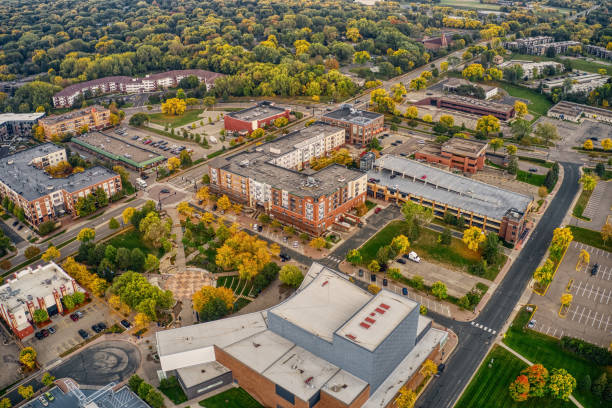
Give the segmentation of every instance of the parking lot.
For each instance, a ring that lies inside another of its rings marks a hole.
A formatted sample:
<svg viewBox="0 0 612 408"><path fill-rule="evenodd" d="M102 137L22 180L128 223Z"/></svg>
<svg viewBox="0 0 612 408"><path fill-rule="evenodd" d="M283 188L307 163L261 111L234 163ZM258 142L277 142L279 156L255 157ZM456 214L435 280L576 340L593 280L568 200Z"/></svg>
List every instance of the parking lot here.
<svg viewBox="0 0 612 408"><path fill-rule="evenodd" d="M587 205L584 210L583 215L585 217L590 218L591 221L580 220L579 225L593 230L600 231L604 224L612 218L612 182L599 181L597 184L590 197Z"/></svg>
<svg viewBox="0 0 612 408"><path fill-rule="evenodd" d="M559 338L563 336L576 337L607 348L612 340L612 253L577 242L572 242L546 295L542 296L533 293L530 301L539 307L534 315L535 324L533 328L545 334ZM570 293L574 296L565 318L560 317L558 313L560 306L560 298L563 293ZM588 265L583 265L577 272L576 268L579 252L586 249L590 256L590 261ZM594 264L599 264L599 271L593 277L592 272Z"/></svg>
<svg viewBox="0 0 612 408"><path fill-rule="evenodd" d="M34 347L38 354L38 360L43 366L56 359L65 351L84 341L78 332L81 329L85 330L90 337L96 334L92 329L93 325L103 321L108 328L117 322L117 321L103 304L92 302L78 310L83 313L83 317L76 321L72 321L68 315L64 316L58 315L52 317L52 324L44 328L54 327L57 333L51 334L45 338L39 340L33 335L23 341L24 345Z"/></svg>
<svg viewBox="0 0 612 408"><path fill-rule="evenodd" d="M20 349L13 339L8 333L3 326L0 330L0 362L3 369L0 372L0 390L14 383L21 378L21 365L18 359Z"/></svg>
<svg viewBox="0 0 612 408"><path fill-rule="evenodd" d="M410 156L422 147L426 143L423 139L408 134L391 132L378 137L383 147L382 153L387 154L400 155L398 156L406 157Z"/></svg>

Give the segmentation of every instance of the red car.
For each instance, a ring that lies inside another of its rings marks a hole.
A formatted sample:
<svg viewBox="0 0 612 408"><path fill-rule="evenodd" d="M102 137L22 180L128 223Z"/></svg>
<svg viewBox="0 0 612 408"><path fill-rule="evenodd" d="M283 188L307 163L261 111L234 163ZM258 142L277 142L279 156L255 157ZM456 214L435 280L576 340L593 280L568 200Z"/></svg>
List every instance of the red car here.
<svg viewBox="0 0 612 408"><path fill-rule="evenodd" d="M75 313L71 314L70 313L70 317L74 322L75 320L75 322L79 320L79 316Z"/></svg>
<svg viewBox="0 0 612 408"><path fill-rule="evenodd" d="M378 214L381 210L380 206L379 208L378 206L375 210L375 214Z"/></svg>

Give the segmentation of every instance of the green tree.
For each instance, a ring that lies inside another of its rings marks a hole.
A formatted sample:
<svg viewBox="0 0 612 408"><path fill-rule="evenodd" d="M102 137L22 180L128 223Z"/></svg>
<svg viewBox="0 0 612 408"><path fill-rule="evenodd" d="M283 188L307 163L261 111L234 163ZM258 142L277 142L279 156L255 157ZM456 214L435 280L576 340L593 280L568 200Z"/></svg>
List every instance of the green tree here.
<svg viewBox="0 0 612 408"><path fill-rule="evenodd" d="M418 204L410 202L408 202L403 205L401 210L407 224L409 232L409 238L413 241L418 238L420 229L421 228L429 224L433 218L433 213L430 208L426 208Z"/></svg>
<svg viewBox="0 0 612 408"><path fill-rule="evenodd" d="M109 227L111 230L115 230L119 228L120 226L120 225L116 218L112 217L109 221Z"/></svg>
<svg viewBox="0 0 612 408"><path fill-rule="evenodd" d="M143 252L138 248L134 248L131 252L130 257L130 265L132 269L136 271L140 271L142 270L145 263L145 256Z"/></svg>
<svg viewBox="0 0 612 408"><path fill-rule="evenodd" d="M225 302L222 298L216 297L210 300L203 305L199 313L199 317L201 321L206 322L220 319L229 313L229 310Z"/></svg>
<svg viewBox="0 0 612 408"><path fill-rule="evenodd" d="M156 270L158 269L160 264L159 260L155 255L151 254L147 254L147 255L146 259L144 263L144 267L145 271L149 271Z"/></svg>
<svg viewBox="0 0 612 408"><path fill-rule="evenodd" d="M446 285L442 282L440 281L436 281L432 286L431 290L433 295L441 299L445 299L447 296L447 289Z"/></svg>
<svg viewBox="0 0 612 408"><path fill-rule="evenodd" d="M45 386L51 386L55 380L55 377L53 376L48 372L44 373L42 378L41 381Z"/></svg>
<svg viewBox="0 0 612 408"><path fill-rule="evenodd" d="M31 245L32 246L28 246L24 252L24 254L27 259L31 259L35 257L40 254L40 250L38 247Z"/></svg>
<svg viewBox="0 0 612 408"><path fill-rule="evenodd" d="M353 249L348 252L346 257L347 261L351 263L353 265L357 265L361 263L362 261L362 257L358 249Z"/></svg>
<svg viewBox="0 0 612 408"><path fill-rule="evenodd" d="M44 309L36 309L33 314L33 320L37 323L41 323L45 322L49 320L49 316L47 311Z"/></svg>
<svg viewBox="0 0 612 408"><path fill-rule="evenodd" d="M607 375L604 371L593 383L591 389L592 393L596 396L602 396L603 393L605 389L607 382L608 382Z"/></svg>
<svg viewBox="0 0 612 408"><path fill-rule="evenodd" d="M131 390L136 393L138 390L140 386L144 381L142 378L135 374L133 375L132 375L128 381L128 385Z"/></svg>
<svg viewBox="0 0 612 408"><path fill-rule="evenodd" d="M568 373L565 369L561 368L556 368L551 371L548 383L548 391L551 396L555 398L560 399L567 401L572 393L576 386L576 381L572 375Z"/></svg>
<svg viewBox="0 0 612 408"><path fill-rule="evenodd" d="M121 248L117 249L117 253L115 259L115 263L120 269L125 270L129 268L131 263L131 253L129 249L125 248Z"/></svg>
<svg viewBox="0 0 612 408"><path fill-rule="evenodd" d="M279 276L280 281L285 284L292 287L296 288L300 286L302 282L304 277L302 272L299 267L292 265L285 265L280 269Z"/></svg>

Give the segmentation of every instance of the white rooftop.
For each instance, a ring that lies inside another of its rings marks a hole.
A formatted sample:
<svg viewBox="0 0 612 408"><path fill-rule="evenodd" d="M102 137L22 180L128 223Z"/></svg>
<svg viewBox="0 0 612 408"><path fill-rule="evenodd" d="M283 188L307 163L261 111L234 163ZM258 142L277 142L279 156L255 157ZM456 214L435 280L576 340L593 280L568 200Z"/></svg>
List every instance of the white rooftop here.
<svg viewBox="0 0 612 408"><path fill-rule="evenodd" d="M386 290L381 290L376 296L337 331L337 334L366 349L373 352L378 346L414 308L418 306L416 302L405 297Z"/></svg>
<svg viewBox="0 0 612 408"><path fill-rule="evenodd" d="M322 389L327 393L346 405L350 405L363 391L368 385L368 383L364 381L344 370L340 370L326 383Z"/></svg>
<svg viewBox="0 0 612 408"><path fill-rule="evenodd" d="M324 268L319 271L317 276L306 286L302 285L298 294L292 297L270 310L270 312L327 341L332 342L334 332L369 301L372 295L353 284L348 284L345 279L329 269Z"/></svg>
<svg viewBox="0 0 612 408"><path fill-rule="evenodd" d="M23 121L24 122L31 122L39 119L45 116L45 112L36 112L32 113L4 113L0 114L0 124L7 122L15 122L15 121L19 122Z"/></svg>
<svg viewBox="0 0 612 408"><path fill-rule="evenodd" d="M263 372L264 376L274 383L291 392L303 401L307 401L319 391L340 369L336 366L298 346L294 346L271 366Z"/></svg>
<svg viewBox="0 0 612 408"><path fill-rule="evenodd" d="M269 367L289 350L294 347L294 343L275 333L269 330L266 330L244 339L225 348L224 351L254 370L261 373Z"/></svg>
<svg viewBox="0 0 612 408"><path fill-rule="evenodd" d="M194 386L217 377L230 371L229 369L216 361L211 361L211 362L195 365L177 369L177 373L181 379L186 388L190 388Z"/></svg>

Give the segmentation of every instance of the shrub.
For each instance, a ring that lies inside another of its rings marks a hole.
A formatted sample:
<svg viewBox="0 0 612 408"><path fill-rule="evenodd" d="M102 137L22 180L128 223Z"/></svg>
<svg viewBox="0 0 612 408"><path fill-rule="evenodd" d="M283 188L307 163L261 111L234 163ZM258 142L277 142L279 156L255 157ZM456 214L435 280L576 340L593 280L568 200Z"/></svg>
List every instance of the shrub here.
<svg viewBox="0 0 612 408"><path fill-rule="evenodd" d="M595 362L596 364L604 366L612 364L612 353L606 349L584 341L580 339L564 336L560 342L563 348L587 360Z"/></svg>
<svg viewBox="0 0 612 408"><path fill-rule="evenodd" d="M48 234L54 230L55 228L56 223L53 221L48 221L41 223L38 228L39 233L44 236Z"/></svg>
<svg viewBox="0 0 612 408"><path fill-rule="evenodd" d="M30 246L25 250L24 254L27 259L31 259L35 257L41 253L39 252L41 252L39 248L35 246Z"/></svg>

